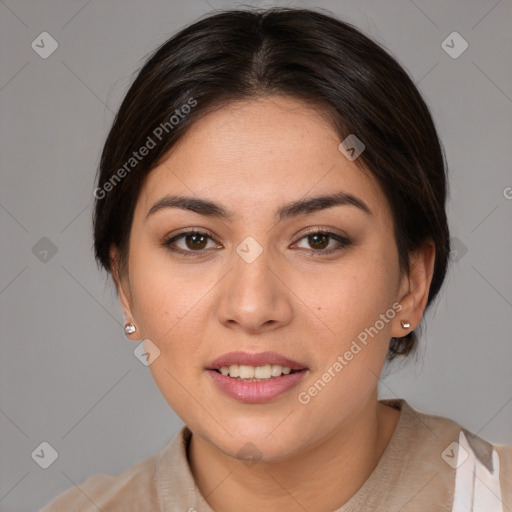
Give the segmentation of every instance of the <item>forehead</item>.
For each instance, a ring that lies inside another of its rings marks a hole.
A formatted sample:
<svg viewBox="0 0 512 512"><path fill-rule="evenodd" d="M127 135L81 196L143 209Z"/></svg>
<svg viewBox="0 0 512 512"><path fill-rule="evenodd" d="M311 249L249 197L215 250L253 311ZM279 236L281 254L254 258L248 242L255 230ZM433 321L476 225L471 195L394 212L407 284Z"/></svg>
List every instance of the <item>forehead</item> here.
<svg viewBox="0 0 512 512"><path fill-rule="evenodd" d="M263 209L308 196L343 191L362 197L367 204L373 203L372 210L379 212L386 201L374 177L343 155L338 148L341 141L337 133L318 109L291 98L275 97L232 103L206 115L197 121L150 173L141 192L138 206L146 211L163 195L177 193L212 199L230 206L230 210L254 214L255 208L261 213Z"/></svg>

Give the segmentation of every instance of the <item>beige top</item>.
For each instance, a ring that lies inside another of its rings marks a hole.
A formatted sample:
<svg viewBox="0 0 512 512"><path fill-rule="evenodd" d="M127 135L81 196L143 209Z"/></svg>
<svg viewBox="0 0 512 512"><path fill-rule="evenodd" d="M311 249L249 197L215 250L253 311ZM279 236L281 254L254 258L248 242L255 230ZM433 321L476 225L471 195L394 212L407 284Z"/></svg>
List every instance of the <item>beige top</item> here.
<svg viewBox="0 0 512 512"><path fill-rule="evenodd" d="M402 411L393 434L378 464L363 485L348 502L334 512L382 512L387 511L416 512L420 511L481 512L512 512L512 446L493 445L468 431L450 419L418 412L403 399L388 399L379 401ZM133 466L117 476L98 474L91 476L78 486L68 489L52 500L41 512L144 512L148 511L173 512L214 512L196 486L187 459L187 452L191 431L184 425L164 449Z"/></svg>

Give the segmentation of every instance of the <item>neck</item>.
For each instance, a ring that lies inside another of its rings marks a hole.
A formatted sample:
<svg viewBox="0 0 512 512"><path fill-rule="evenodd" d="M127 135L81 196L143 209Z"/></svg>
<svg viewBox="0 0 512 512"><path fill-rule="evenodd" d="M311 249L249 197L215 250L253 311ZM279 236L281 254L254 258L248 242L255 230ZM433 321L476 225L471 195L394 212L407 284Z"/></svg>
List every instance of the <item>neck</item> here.
<svg viewBox="0 0 512 512"><path fill-rule="evenodd" d="M198 488L213 509L225 512L239 512L240 507L249 512L262 510L277 511L286 510L293 511L314 510L320 512L332 511L342 506L352 497L368 478L380 459L394 431L400 412L377 402L376 395L342 428L310 449L290 458L277 462L259 462L250 466L225 454L203 439L193 435L190 444L188 458Z"/></svg>

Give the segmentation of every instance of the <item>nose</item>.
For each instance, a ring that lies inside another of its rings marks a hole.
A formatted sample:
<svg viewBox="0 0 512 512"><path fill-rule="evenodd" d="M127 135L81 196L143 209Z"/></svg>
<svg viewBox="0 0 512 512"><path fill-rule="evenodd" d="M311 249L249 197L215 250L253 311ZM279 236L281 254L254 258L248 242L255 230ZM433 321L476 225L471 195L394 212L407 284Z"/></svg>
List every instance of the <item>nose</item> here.
<svg viewBox="0 0 512 512"><path fill-rule="evenodd" d="M278 263L285 264L271 257L267 251L263 250L255 260L245 259L237 253L233 254L231 270L223 281L218 290L217 313L219 321L227 327L236 328L248 333L257 334L278 328L287 325L293 317L293 306L291 300L292 292L286 285L285 273Z"/></svg>

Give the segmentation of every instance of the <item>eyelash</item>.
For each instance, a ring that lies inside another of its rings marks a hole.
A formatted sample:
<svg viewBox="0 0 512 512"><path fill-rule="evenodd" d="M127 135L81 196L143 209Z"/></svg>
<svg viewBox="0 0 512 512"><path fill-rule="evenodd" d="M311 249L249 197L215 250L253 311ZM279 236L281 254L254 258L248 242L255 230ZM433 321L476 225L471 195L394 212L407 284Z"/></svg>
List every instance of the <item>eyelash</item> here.
<svg viewBox="0 0 512 512"><path fill-rule="evenodd" d="M309 249L313 252L321 255L325 255L333 253L349 247L353 243L347 238L327 230L316 228L304 234L298 241L299 241L305 238L319 234L326 235L331 239L335 240L339 244L338 247L327 249ZM171 244L188 235L193 235L195 234L205 236L213 240L210 234L204 231L198 230L188 230L190 231L185 231L166 239L163 244L167 250L181 254L187 257L195 257L204 255L207 250L203 249L195 251L172 248Z"/></svg>

